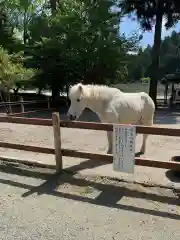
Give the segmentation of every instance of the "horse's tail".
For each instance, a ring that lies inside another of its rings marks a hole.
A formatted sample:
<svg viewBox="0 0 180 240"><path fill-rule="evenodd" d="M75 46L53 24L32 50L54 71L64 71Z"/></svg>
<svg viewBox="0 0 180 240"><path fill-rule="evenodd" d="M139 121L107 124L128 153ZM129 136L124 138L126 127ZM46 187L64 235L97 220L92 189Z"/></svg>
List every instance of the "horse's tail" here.
<svg viewBox="0 0 180 240"><path fill-rule="evenodd" d="M145 92L141 92L141 98L144 103L142 120L144 125L152 125L153 123L154 116L155 112L155 106L154 102L150 96L146 93Z"/></svg>

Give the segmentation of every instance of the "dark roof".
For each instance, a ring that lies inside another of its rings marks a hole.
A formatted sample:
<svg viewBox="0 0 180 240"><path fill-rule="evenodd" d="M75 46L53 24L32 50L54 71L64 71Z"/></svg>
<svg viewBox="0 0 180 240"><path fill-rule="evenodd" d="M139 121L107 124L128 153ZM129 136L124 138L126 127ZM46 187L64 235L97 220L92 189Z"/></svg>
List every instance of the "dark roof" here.
<svg viewBox="0 0 180 240"><path fill-rule="evenodd" d="M171 74L166 74L161 81L164 85L166 82L171 83L178 83L176 84L180 83L180 73L175 73Z"/></svg>

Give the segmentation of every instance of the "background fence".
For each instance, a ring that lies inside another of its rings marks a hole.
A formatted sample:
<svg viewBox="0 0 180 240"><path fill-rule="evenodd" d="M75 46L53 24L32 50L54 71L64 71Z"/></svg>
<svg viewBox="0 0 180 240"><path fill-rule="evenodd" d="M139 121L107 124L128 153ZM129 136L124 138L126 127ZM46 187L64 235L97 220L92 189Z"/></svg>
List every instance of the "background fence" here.
<svg viewBox="0 0 180 240"><path fill-rule="evenodd" d="M1 102L0 103L0 107L1 111L0 111L1 113L4 112L4 114L7 114L12 116L25 114L27 112L32 112L45 110L50 109L50 100L51 99L47 98L44 100L35 100L25 101L24 102L23 97L20 97L19 101ZM28 105L28 110L27 108Z"/></svg>

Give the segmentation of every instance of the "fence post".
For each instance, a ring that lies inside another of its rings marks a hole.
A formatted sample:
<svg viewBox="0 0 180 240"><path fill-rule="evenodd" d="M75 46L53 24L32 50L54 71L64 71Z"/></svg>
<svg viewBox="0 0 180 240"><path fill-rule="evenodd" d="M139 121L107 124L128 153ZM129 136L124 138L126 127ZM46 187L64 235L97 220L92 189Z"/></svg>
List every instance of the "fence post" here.
<svg viewBox="0 0 180 240"><path fill-rule="evenodd" d="M21 111L23 114L24 110L24 106L23 101L24 103L23 98L21 95L20 99L21 105Z"/></svg>
<svg viewBox="0 0 180 240"><path fill-rule="evenodd" d="M47 97L48 109L50 109L50 99L51 98Z"/></svg>
<svg viewBox="0 0 180 240"><path fill-rule="evenodd" d="M54 135L54 140L55 154L56 168L56 172L60 172L62 169L62 160L61 145L61 141L60 124L60 119L59 114L58 112L54 112L53 114L52 112L52 119Z"/></svg>
<svg viewBox="0 0 180 240"><path fill-rule="evenodd" d="M8 104L8 113L11 114L12 114L11 102L10 104L11 101L9 92L7 98L7 99L9 103Z"/></svg>

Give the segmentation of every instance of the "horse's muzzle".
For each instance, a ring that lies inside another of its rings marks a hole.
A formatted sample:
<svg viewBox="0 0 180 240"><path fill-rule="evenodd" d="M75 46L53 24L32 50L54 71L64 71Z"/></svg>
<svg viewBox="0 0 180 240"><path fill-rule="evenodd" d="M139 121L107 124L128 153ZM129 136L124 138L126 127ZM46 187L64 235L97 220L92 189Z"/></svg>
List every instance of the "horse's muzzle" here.
<svg viewBox="0 0 180 240"><path fill-rule="evenodd" d="M74 116L70 114L68 116L68 120L73 121L76 119L76 116Z"/></svg>

